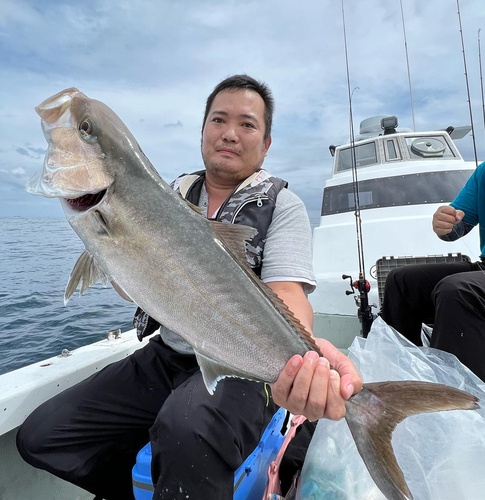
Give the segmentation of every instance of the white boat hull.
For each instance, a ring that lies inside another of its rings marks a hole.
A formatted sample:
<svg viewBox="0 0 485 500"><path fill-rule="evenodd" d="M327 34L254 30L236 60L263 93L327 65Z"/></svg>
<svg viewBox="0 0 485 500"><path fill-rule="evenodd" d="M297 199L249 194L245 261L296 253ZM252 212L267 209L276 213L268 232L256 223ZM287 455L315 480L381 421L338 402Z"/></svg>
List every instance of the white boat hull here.
<svg viewBox="0 0 485 500"><path fill-rule="evenodd" d="M34 468L23 461L17 450L15 442L18 427L35 408L53 396L83 380L111 363L123 359L147 343L147 338L141 344L136 337L135 329L121 334L120 338L101 341L72 351L71 356L51 358L5 374L0 377L0 499L8 500L92 500L93 495L84 490L43 471Z"/></svg>

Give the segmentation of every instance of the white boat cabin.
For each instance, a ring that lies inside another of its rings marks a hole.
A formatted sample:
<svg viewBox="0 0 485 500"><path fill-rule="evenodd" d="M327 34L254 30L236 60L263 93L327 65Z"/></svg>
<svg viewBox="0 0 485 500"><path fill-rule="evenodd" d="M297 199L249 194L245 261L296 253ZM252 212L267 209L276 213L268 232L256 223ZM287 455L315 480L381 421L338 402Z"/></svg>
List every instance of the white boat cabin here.
<svg viewBox="0 0 485 500"><path fill-rule="evenodd" d="M320 225L314 229L314 267L318 284L317 289L310 297L316 316L316 330L326 327L329 318L341 320L342 328L335 330L337 336L348 327L348 318L357 315L356 300L345 295L350 283L342 279L343 274L359 277L354 188L357 180L364 254L365 277L371 284L369 303L375 303L374 314L381 304L377 284L376 263L385 257L392 260L402 257L408 262L432 262L435 256L448 256L460 260L463 253L473 260L479 260L478 230L455 242L444 242L433 233L431 223L433 214L439 206L450 203L456 196L476 167L475 162L465 162L453 140L464 137L469 131L470 127L421 132L397 128L397 118L379 116L364 120L352 147L350 143L329 149L334 158L333 176L327 180L324 189ZM357 168L352 170L353 161Z"/></svg>

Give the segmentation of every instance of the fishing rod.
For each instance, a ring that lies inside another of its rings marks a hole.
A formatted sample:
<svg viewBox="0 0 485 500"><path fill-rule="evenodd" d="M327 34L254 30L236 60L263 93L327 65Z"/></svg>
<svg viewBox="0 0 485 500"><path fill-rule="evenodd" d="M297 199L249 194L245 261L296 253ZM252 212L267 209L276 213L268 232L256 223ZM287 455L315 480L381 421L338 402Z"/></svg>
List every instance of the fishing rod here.
<svg viewBox="0 0 485 500"><path fill-rule="evenodd" d="M407 66L408 80L410 95L411 108L413 125L413 131L416 131L415 122L414 109L413 102L412 87L411 83L410 70L408 54L407 41L406 35L404 15L403 11L402 0L400 0L401 13L403 29L404 40L406 59Z"/></svg>
<svg viewBox="0 0 485 500"><path fill-rule="evenodd" d="M351 160L351 164L354 204L355 209L354 212L356 224L357 245L359 266L359 277L357 281L352 284L352 278L346 274L341 277L344 279L350 278L350 282L352 290L356 287L359 293L358 305L359 307L358 314L362 327L362 334L364 338L368 336L373 319L371 308L369 305L368 294L370 287L369 283L365 280L365 268L362 229L362 224L360 211L359 190L357 175L357 167L353 121L352 102L353 91L351 92L349 67L345 19L344 0L341 0L344 42L346 66L347 84L349 104L349 117ZM346 292L350 294L354 292Z"/></svg>
<svg viewBox="0 0 485 500"><path fill-rule="evenodd" d="M466 80L467 96L468 101L470 118L471 122L471 130L476 167L478 167L478 161L476 149L475 137L472 110L470 95L468 78L466 62L465 49L463 37L463 33L461 19L459 0L455 0L457 1L457 11L459 22L459 28L461 39L463 57L465 77Z"/></svg>
<svg viewBox="0 0 485 500"><path fill-rule="evenodd" d="M484 99L483 80L482 73L481 52L481 48L480 33L481 29L479 29L478 32L478 47L479 61L480 79L481 93L482 105L482 109L484 125L484 131L485 129L485 103Z"/></svg>

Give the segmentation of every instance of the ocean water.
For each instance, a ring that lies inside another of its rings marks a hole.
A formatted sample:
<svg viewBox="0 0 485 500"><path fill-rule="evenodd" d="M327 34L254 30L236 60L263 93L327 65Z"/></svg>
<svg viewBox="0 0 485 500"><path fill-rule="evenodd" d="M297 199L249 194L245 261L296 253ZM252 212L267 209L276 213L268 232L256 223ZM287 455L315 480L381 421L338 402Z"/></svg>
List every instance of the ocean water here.
<svg viewBox="0 0 485 500"><path fill-rule="evenodd" d="M105 289L100 282L88 289L81 297L77 291L65 307L63 301L64 292L71 270L85 247L64 218L13 218L0 218L0 374L5 373L38 361L60 354L63 349L71 350L106 338L107 329L120 328L124 331L132 328L131 323L136 306L122 299L110 286Z"/></svg>

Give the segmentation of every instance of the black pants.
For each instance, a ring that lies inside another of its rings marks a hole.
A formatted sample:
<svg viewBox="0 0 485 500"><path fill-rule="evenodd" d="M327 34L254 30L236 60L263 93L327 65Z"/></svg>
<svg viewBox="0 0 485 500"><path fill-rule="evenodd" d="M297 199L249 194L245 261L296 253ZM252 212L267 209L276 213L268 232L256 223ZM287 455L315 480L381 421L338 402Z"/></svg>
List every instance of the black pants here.
<svg viewBox="0 0 485 500"><path fill-rule="evenodd" d="M483 380L485 380L485 274L480 263L452 263L441 264L408 265L392 270L387 277L381 315L386 322L415 344L421 345L420 333L422 323L433 323L431 346L451 353Z"/></svg>
<svg viewBox="0 0 485 500"><path fill-rule="evenodd" d="M233 378L220 381L213 396L208 394L194 356L181 355L168 348L158 336L126 359L108 366L98 373L44 403L29 416L18 432L17 443L20 454L31 465L45 470L108 500L134 500L130 474L138 451L150 438L152 445L152 476L155 486L154 499L228 500L233 498L234 472L257 445L264 429L278 408L266 394L264 384Z"/></svg>

